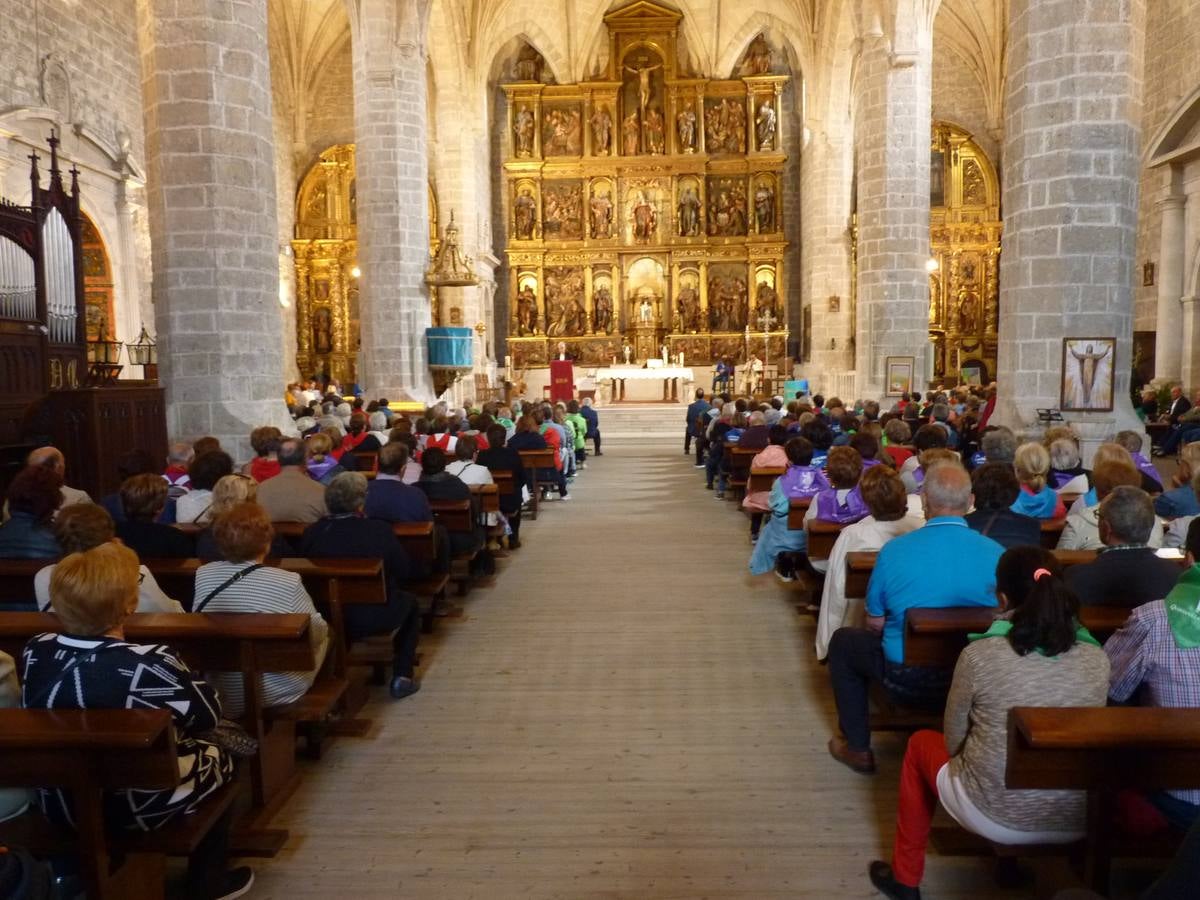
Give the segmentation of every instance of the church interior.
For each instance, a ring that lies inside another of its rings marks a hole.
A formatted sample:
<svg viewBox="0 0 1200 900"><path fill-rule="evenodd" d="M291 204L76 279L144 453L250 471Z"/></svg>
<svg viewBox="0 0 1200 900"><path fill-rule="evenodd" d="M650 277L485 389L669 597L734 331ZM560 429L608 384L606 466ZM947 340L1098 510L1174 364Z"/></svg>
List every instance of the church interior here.
<svg viewBox="0 0 1200 900"><path fill-rule="evenodd" d="M0 899L47 897L779 898L1183 898L1200 892L1200 637L1187 630L1200 596L1200 414L1200 0L10 0L0 3L0 497L0 852ZM1139 552L1138 599L1096 599L1084 571ZM1140 627L1175 653L1122 693L1117 674ZM1058 601L1071 628L1059 653L1014 636ZM1038 683L1047 660L1106 682L1097 698ZM137 609L99 598L137 565ZM94 633L76 608L90 599L121 612ZM102 685L101 647L161 658L126 661ZM887 591L947 594L895 612ZM906 577L886 544L917 538ZM930 535L951 520L989 547ZM1030 536L1001 540L994 515ZM1130 537L1136 516L1151 517L1149 537ZM982 572L983 592L953 586Z"/></svg>

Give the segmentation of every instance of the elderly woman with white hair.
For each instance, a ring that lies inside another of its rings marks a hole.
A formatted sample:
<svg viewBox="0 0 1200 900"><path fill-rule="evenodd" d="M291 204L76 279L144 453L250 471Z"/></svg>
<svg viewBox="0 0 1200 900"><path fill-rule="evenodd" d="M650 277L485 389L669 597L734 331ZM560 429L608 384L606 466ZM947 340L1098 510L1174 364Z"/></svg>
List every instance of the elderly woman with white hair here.
<svg viewBox="0 0 1200 900"><path fill-rule="evenodd" d="M368 434L376 439L381 447L387 444L389 437L388 433L389 429L388 420L386 415L382 411L376 410L368 415Z"/></svg>

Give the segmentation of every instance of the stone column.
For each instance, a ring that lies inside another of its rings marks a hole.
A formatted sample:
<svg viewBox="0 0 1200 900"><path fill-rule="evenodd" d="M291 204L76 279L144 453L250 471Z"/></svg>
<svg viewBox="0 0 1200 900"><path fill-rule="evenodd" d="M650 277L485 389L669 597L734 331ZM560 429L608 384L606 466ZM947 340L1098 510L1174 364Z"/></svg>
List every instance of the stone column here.
<svg viewBox="0 0 1200 900"><path fill-rule="evenodd" d="M1132 343L1133 278L1139 168L1141 51L1145 13L1143 0L1078 4L1067 0L1011 0L1003 185L1004 234L1002 239L997 422L1019 427L1034 423L1037 408L1060 408L1064 337L1116 337L1112 412L1065 414L1085 440L1085 465L1095 444L1124 428L1141 429L1129 397Z"/></svg>
<svg viewBox="0 0 1200 900"><path fill-rule="evenodd" d="M802 248L800 273L804 305L811 305L810 359L801 368L801 374L809 378L814 391L832 394L835 376L851 371L854 366L850 294L850 157L847 138L838 139L818 127L811 129L812 136L801 157L801 195L805 200L801 222ZM793 334L801 334L802 315L789 323ZM838 297L836 312L832 307L830 297Z"/></svg>
<svg viewBox="0 0 1200 900"><path fill-rule="evenodd" d="M856 348L856 394L861 397L882 397L885 391L885 360L889 356L913 357L914 384L922 388L930 357L928 333L929 288L926 266L929 256L930 129L931 113L931 37L927 34L908 35L909 46L897 47L883 35L869 35L863 39L859 62L856 124L858 151L858 330Z"/></svg>
<svg viewBox="0 0 1200 900"><path fill-rule="evenodd" d="M1182 375L1182 352L1181 329L1183 325L1183 314L1180 302L1184 288L1186 194L1174 192L1157 203L1160 215L1160 247L1158 267L1155 355L1155 377L1176 380ZM1184 386L1189 392L1198 386L1187 381Z"/></svg>
<svg viewBox="0 0 1200 900"><path fill-rule="evenodd" d="M1182 367L1180 378L1186 392L1192 392L1200 382L1200 297L1188 296L1181 299L1181 331Z"/></svg>
<svg viewBox="0 0 1200 900"><path fill-rule="evenodd" d="M363 0L351 17L353 58L360 283L359 294L362 342L358 371L361 385L368 395L433 400L433 388L427 364L425 329L431 325L431 302L423 279L429 263L425 22L428 0Z"/></svg>
<svg viewBox="0 0 1200 900"><path fill-rule="evenodd" d="M292 428L282 397L284 382L271 98L267 36L267 0L139 0L139 39L142 61L149 213L161 378L166 388L169 433L183 437L215 435L238 460L249 457L249 430L258 425Z"/></svg>

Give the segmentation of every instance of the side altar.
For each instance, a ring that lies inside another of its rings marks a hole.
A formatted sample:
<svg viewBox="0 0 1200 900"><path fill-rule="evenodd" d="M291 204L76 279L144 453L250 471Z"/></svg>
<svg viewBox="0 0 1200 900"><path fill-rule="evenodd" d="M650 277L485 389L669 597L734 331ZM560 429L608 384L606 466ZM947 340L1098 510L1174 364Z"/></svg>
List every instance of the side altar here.
<svg viewBox="0 0 1200 900"><path fill-rule="evenodd" d="M734 79L716 80L692 75L681 65L678 47L679 12L642 0L605 16L610 42L607 67L591 80L565 85L541 83L534 63L516 70L519 80L502 85L507 107L503 170L506 208L510 363L516 369L546 367L562 342L579 366L607 366L622 358L628 344L636 361L683 354L690 364L705 366L723 358L740 364L752 353L781 361L786 355L788 333L782 191L785 157L781 98L791 79L773 72L772 53L761 36L751 43Z"/></svg>

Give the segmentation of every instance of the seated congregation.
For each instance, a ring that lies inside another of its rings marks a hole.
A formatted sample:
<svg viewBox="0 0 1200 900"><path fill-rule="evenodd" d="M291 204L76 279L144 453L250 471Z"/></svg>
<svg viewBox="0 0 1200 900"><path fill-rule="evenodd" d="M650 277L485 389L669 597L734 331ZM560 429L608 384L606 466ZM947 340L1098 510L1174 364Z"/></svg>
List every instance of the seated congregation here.
<svg viewBox="0 0 1200 900"><path fill-rule="evenodd" d="M91 897L123 897L138 878L163 879L148 859L187 856L186 894L197 900L243 896L254 881L250 867L229 865L232 857L277 853L287 833L265 828L296 782L297 737L318 757L325 738L366 733L361 713L371 680L387 682L391 697L399 701L419 691L419 639L441 618L458 615L445 596L452 582L462 595L496 573L496 561L521 547L521 522L552 496L570 500L570 484L588 467L587 437L600 453L599 417L589 406L525 402L451 411L442 403L413 418L389 410L386 401L350 404L331 394L308 402L298 386L292 398L296 437L272 427L255 428L249 439L255 455L241 465L212 438L175 442L163 462L134 451L120 460L120 490L97 501L71 486L63 454L51 446L33 451L6 491L0 549L0 723L0 772L0 837L35 850L31 835L52 829L47 860L28 862ZM95 753L122 755L121 730L157 727L175 729L166 775L134 774L134 763L112 767L121 777L87 780L99 768L71 764L70 743L39 745L54 731L36 710L87 711L92 718L64 720L88 731ZM101 710L143 712L117 720L93 718ZM39 752L59 769L29 762Z"/></svg>
<svg viewBox="0 0 1200 900"><path fill-rule="evenodd" d="M1044 772L1022 777L1024 762L1009 758L1022 739L1035 751L1041 734L1022 717L1046 709L1052 740L1078 740L1079 754L1113 752L1071 710L1090 707L1107 717L1094 724L1127 753L1157 728L1169 734L1153 753L1195 732L1188 708L1200 706L1200 566L1200 441L1181 445L1175 473L1167 479L1142 452L1145 435L1125 430L1097 448L1090 468L1084 468L1079 437L1065 425L1024 441L1006 427L989 424L995 388L905 395L887 412L875 401L848 403L818 396L763 402L698 391L686 414L684 449L719 500L731 495L750 518L750 574L774 576L798 592L800 611L815 615L815 658L827 667L838 727L827 743L831 759L866 777L878 772L872 730L910 732L902 762L892 858L871 862L867 876L877 891L896 900L918 899L936 807L1002 857L1086 852L1090 885L1105 894L1109 858L1148 839L1171 851L1190 828L1192 845L1200 836L1200 782L1183 773L1115 784L1111 760L1090 794L1080 788L1087 766L1081 763L1074 779ZM1144 713L1155 717L1144 734L1110 717ZM1182 896L1153 890L1146 897Z"/></svg>

